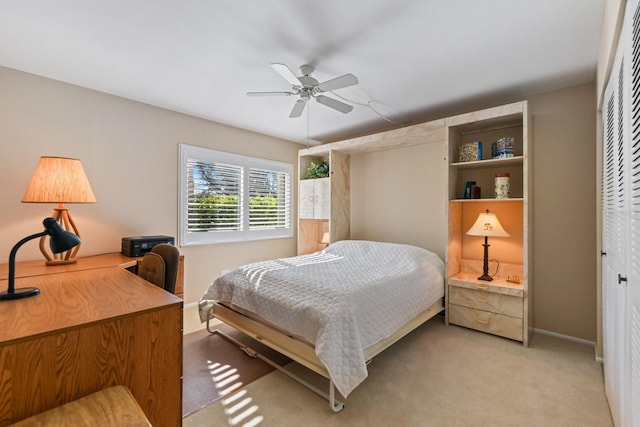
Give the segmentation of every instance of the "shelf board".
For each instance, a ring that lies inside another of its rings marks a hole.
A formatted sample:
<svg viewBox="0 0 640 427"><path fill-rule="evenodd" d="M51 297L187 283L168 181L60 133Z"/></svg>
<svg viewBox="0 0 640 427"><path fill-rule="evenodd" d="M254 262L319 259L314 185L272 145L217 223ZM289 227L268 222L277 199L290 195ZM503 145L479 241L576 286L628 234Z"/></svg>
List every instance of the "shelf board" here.
<svg viewBox="0 0 640 427"><path fill-rule="evenodd" d="M516 157L496 159L492 159L476 161L464 162L451 163L450 166L459 169L470 169L487 168L496 167L511 166L522 165L524 161L524 156L516 156Z"/></svg>
<svg viewBox="0 0 640 427"><path fill-rule="evenodd" d="M510 202L517 201L522 202L525 200L522 198L508 198L504 199L488 198L483 198L479 199L452 199L449 201L454 202L471 203L484 202L482 203L491 202Z"/></svg>

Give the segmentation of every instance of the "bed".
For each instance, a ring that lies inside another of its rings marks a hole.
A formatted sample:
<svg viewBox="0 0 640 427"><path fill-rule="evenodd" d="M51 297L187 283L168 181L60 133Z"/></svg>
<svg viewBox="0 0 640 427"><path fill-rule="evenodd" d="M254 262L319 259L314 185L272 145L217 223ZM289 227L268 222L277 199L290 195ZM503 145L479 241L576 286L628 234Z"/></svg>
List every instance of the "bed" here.
<svg viewBox="0 0 640 427"><path fill-rule="evenodd" d="M328 399L333 410L339 411L344 405L335 401L334 386L345 399L367 376L367 363L377 354L444 309L444 264L437 255L425 249L407 245L357 240L348 240L335 243L316 253L249 264L233 270L216 279L199 301L200 320L208 323L214 317L253 337L330 380L329 394L312 390Z"/></svg>

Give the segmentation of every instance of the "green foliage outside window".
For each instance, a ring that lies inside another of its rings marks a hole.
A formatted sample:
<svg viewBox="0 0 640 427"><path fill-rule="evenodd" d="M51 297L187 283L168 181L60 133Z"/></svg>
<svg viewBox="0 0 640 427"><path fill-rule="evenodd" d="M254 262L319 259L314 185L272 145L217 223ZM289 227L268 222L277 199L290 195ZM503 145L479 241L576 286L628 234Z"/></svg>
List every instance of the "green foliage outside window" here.
<svg viewBox="0 0 640 427"><path fill-rule="evenodd" d="M240 229L240 208L237 195L215 195L211 196L197 196L196 200L190 204L189 211L189 216L193 218L191 231L237 230ZM269 223L273 226L274 220L278 218L278 200L275 196L255 196L249 199L249 207L250 225L259 227L263 223Z"/></svg>
<svg viewBox="0 0 640 427"><path fill-rule="evenodd" d="M227 229L234 230L239 228L239 216L240 208L238 205L238 199L237 195L215 195L213 196L199 196L194 202L190 203L189 210L189 217L193 218L191 225L191 231L208 231L218 229Z"/></svg>
<svg viewBox="0 0 640 427"><path fill-rule="evenodd" d="M277 227L278 219L283 220L282 216L279 212L278 200L276 197L267 195L268 196L254 196L249 199L249 203L250 227L273 226Z"/></svg>

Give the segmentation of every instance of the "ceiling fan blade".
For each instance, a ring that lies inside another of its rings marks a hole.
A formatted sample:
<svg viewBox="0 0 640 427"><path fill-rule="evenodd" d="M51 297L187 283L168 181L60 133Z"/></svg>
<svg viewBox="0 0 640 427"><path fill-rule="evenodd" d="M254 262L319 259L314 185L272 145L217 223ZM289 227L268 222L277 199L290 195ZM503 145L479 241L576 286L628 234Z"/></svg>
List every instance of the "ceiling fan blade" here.
<svg viewBox="0 0 640 427"><path fill-rule="evenodd" d="M299 98L301 99L297 100L293 107L289 116L291 118L295 118L300 117L305 107L307 100L307 98Z"/></svg>
<svg viewBox="0 0 640 427"><path fill-rule="evenodd" d="M343 113L349 113L353 108L353 106L347 104L337 100L321 95L315 97L316 101L320 103L331 108Z"/></svg>
<svg viewBox="0 0 640 427"><path fill-rule="evenodd" d="M294 95L294 93L292 92L277 91L273 92L247 92L247 95L250 96L254 97L261 96L287 96Z"/></svg>
<svg viewBox="0 0 640 427"><path fill-rule="evenodd" d="M327 81L320 83L317 87L320 92L324 92L351 86L358 84L358 78L352 74L345 74L345 75L331 79Z"/></svg>
<svg viewBox="0 0 640 427"><path fill-rule="evenodd" d="M297 86L301 84L299 80L295 74L291 71L289 67L284 64L278 63L272 63L271 65L273 69L277 72L286 80L292 85Z"/></svg>

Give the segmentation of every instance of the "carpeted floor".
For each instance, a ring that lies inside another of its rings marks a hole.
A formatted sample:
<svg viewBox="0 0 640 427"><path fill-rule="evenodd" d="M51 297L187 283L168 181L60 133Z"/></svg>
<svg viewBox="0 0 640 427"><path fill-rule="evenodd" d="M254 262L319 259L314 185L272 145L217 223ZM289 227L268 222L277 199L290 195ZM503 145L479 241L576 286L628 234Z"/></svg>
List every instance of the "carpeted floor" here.
<svg viewBox="0 0 640 427"><path fill-rule="evenodd" d="M345 410L336 414L332 413L327 402L276 370L256 380L229 397L225 397L184 419L183 426L221 426L230 425L294 427L357 426L524 426L579 426L608 427L613 426L605 396L601 364L594 361L594 350L592 346L547 335L535 334L528 349L516 342L454 326L445 326L441 316L437 316L375 358L368 367L369 377L347 398ZM327 381L292 363L296 373L311 382L327 387Z"/></svg>
<svg viewBox="0 0 640 427"><path fill-rule="evenodd" d="M183 338L183 416L186 416L208 405L220 397L219 389L225 385L229 387L246 385L275 369L258 358L252 358L248 356L236 346L218 335L211 335L206 329L187 334ZM229 326L222 324L217 327L227 334L247 345L281 365L289 363L289 359L270 349L258 342L242 334Z"/></svg>

